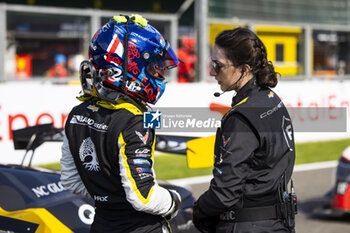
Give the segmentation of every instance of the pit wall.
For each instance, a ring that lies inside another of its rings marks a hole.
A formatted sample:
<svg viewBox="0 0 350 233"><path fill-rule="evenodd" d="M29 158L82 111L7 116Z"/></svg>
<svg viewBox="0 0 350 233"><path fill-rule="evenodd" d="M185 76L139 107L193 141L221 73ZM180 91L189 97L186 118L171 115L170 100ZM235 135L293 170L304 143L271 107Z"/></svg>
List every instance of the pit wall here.
<svg viewBox="0 0 350 233"><path fill-rule="evenodd" d="M11 130L45 123L53 122L55 127L64 127L65 121L71 108L80 103L75 97L79 94L80 89L80 85L54 84L50 82L30 81L28 82L16 82L0 83L0 163L19 163L21 162L24 151L14 151L13 147ZM309 81L281 81L274 90L282 99L284 103L287 107L299 107L322 108L328 111L313 111L309 114L299 115L296 113L291 113L292 121L307 124L314 122L320 119L326 119L329 125L338 117L337 113L334 109L337 107L350 107L350 81L329 81L311 80ZM187 84L169 83L164 94L155 107L203 107L208 108L214 104L222 106L230 106L233 93L228 92L218 97L214 97L213 93L220 91L219 86L215 83L193 83ZM343 138L350 138L350 131L348 125L344 132L296 132L295 137L296 142L328 140ZM59 161L60 154L60 143L47 143L38 148L36 153L44 153L44 155L34 157L33 163L35 164ZM350 120L349 110L346 114L346 121Z"/></svg>

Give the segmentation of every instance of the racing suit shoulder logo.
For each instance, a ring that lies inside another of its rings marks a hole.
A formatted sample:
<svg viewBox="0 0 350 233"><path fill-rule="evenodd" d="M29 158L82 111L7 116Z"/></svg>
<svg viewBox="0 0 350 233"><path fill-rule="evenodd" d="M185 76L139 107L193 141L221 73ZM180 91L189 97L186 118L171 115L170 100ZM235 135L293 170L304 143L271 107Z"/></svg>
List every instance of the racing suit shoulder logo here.
<svg viewBox="0 0 350 233"><path fill-rule="evenodd" d="M147 148L137 148L135 151L135 156L137 157L150 158L151 156L151 150Z"/></svg>
<svg viewBox="0 0 350 233"><path fill-rule="evenodd" d="M270 91L268 95L268 98L273 98L274 96L274 92L272 91Z"/></svg>
<svg viewBox="0 0 350 233"><path fill-rule="evenodd" d="M140 158L142 159L134 159L133 161L135 165L140 165L144 164L147 165L151 165L150 161L146 160L148 159Z"/></svg>
<svg viewBox="0 0 350 233"><path fill-rule="evenodd" d="M87 108L92 111L95 112L97 112L99 109L100 108L94 105L89 105Z"/></svg>
<svg viewBox="0 0 350 233"><path fill-rule="evenodd" d="M70 121L71 124L77 124L87 126L90 128L100 132L106 132L108 129L108 125L101 123L95 122L95 120L86 116L80 115L73 115Z"/></svg>
<svg viewBox="0 0 350 233"><path fill-rule="evenodd" d="M150 168L137 167L136 169L137 173L153 173L152 169Z"/></svg>
<svg viewBox="0 0 350 233"><path fill-rule="evenodd" d="M145 154L150 153L151 150L147 148L144 148L142 149L139 148L135 150L135 153L138 154Z"/></svg>
<svg viewBox="0 0 350 233"><path fill-rule="evenodd" d="M98 158L97 158L95 146L93 142L89 136L88 138L84 139L79 149L79 155L81 162L83 162L84 167L90 171L99 171L100 169Z"/></svg>
<svg viewBox="0 0 350 233"><path fill-rule="evenodd" d="M135 133L140 139L143 143L145 146L147 143L147 142L149 135L149 131L147 130L145 135L144 136L139 132L135 130Z"/></svg>

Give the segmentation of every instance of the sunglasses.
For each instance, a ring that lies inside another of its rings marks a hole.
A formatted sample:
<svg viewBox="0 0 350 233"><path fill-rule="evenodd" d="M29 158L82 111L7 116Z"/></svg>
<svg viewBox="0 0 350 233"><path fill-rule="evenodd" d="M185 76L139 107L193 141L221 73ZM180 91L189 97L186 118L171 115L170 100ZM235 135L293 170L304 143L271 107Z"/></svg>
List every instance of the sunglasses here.
<svg viewBox="0 0 350 233"><path fill-rule="evenodd" d="M216 60L211 59L211 63L214 71L215 71L216 74L219 74L222 68L229 66L233 66L233 64L224 64Z"/></svg>

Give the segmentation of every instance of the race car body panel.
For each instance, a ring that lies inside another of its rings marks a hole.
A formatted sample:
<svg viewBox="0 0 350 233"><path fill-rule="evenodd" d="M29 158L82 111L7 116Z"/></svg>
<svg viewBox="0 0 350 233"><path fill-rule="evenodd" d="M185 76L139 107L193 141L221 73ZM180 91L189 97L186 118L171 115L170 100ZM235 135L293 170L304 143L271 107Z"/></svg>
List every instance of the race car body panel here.
<svg viewBox="0 0 350 233"><path fill-rule="evenodd" d="M334 195L331 201L331 207L335 209L341 210L345 212L350 212L350 158L350 146L346 148L342 154L341 158L339 160L338 165L336 171L336 184L334 190Z"/></svg>
<svg viewBox="0 0 350 233"><path fill-rule="evenodd" d="M2 216L0 215L0 229L3 229L7 231L14 232L25 232L29 233L36 232L37 228L38 228L39 224L34 223L26 221L13 218L9 217ZM0 214L3 214L4 214L2 209L0 208L1 209Z"/></svg>
<svg viewBox="0 0 350 233"><path fill-rule="evenodd" d="M0 165L0 177L3 177L0 181L0 215L39 224L37 232L87 232L93 220L94 209L92 200L87 199L82 197L73 195L64 189L59 180L59 174L44 172L33 169L20 168L16 166L8 166Z"/></svg>
<svg viewBox="0 0 350 233"><path fill-rule="evenodd" d="M346 193L344 194L337 194L332 200L331 205L333 208L342 210L348 212L350 212L350 189L348 186Z"/></svg>
<svg viewBox="0 0 350 233"><path fill-rule="evenodd" d="M73 232L63 224L49 212L45 209L41 208L33 208L16 211L9 212L4 210L0 207L0 215L9 217L18 220L23 220L29 224L25 229L21 230L16 228L17 222L13 223L12 227L7 227L6 231L7 230L16 231L22 232L24 230L31 231L30 224L37 225L35 232L49 233L50 232Z"/></svg>

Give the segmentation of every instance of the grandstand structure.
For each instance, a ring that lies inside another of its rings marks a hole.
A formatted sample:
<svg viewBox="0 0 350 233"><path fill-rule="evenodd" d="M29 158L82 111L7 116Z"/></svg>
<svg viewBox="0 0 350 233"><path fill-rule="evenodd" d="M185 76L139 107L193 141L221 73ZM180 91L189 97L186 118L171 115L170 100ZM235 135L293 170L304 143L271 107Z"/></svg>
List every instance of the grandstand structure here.
<svg viewBox="0 0 350 233"><path fill-rule="evenodd" d="M207 81L213 79L208 78L207 64L216 34L225 29L233 28L238 26L250 28L257 33L267 47L268 57L274 64L277 70L285 79L296 80L315 78L340 79L350 79L350 0L307 0L182 0L177 3L173 12L155 12L149 13L151 8L147 8L147 13L139 12L169 40L175 51L178 44L180 15L191 6L194 6L193 21L194 35L197 39L197 81ZM117 10L118 5L114 4L114 9L97 8L89 3L89 8L78 8L79 3L69 3L65 1L54 1L50 6L40 5L26 5L12 4L8 1L1 1L0 6L0 81L24 79L32 79L47 77L47 72L54 63L56 55L65 54L69 76L77 79L77 65L82 57L87 57L87 50L91 35L113 15L135 13L124 4L121 11ZM171 80L176 80L176 70L170 73ZM150 0L149 3L155 5L160 4L161 0ZM101 4L107 0L92 1ZM141 4L137 10L147 2L140 0ZM65 6L54 6L56 2ZM36 1L40 3L45 1Z"/></svg>
<svg viewBox="0 0 350 233"><path fill-rule="evenodd" d="M268 54L268 59L274 63L277 71L290 80L314 78L342 79L350 77L350 0L336 0L332 1L324 0L295 0L291 1L285 0L204 0L197 3L202 4L205 9L201 11L208 13L205 15L198 15L198 22L204 22L208 26L209 44L208 51L202 52L210 55L210 47L213 45L215 37L219 31L239 26L249 28L256 32L266 45ZM200 78L205 80L205 74Z"/></svg>
<svg viewBox="0 0 350 233"><path fill-rule="evenodd" d="M47 72L54 63L58 61L57 55L64 55L65 58L60 60L65 62L68 70L68 77L63 77L66 79L77 79L78 66L82 59L86 59L90 39L95 32L114 15L129 15L136 12L80 8L59 7L49 6L24 5L0 3L0 81L8 81L22 79L36 79L47 77ZM174 13L140 13L169 40L174 50L177 49L178 16ZM170 76L175 80L176 73L170 71Z"/></svg>

